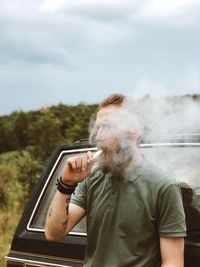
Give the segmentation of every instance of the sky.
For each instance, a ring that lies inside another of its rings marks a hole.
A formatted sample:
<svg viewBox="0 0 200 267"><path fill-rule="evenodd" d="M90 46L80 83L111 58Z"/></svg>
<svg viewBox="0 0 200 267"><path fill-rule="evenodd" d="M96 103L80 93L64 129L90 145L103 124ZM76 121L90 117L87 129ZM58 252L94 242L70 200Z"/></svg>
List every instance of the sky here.
<svg viewBox="0 0 200 267"><path fill-rule="evenodd" d="M21 110L28 111L61 103L72 105L80 103L97 103L111 93L119 92L138 98L148 94L152 96L177 95L200 93L200 0L74 0L0 0L0 115L4 115Z"/></svg>

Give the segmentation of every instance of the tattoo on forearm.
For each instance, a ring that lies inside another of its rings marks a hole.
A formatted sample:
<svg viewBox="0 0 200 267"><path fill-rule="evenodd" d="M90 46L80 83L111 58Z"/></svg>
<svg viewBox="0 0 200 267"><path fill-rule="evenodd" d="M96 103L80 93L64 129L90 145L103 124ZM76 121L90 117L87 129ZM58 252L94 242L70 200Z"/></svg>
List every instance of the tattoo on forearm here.
<svg viewBox="0 0 200 267"><path fill-rule="evenodd" d="M66 228L67 224L67 221L69 220L65 220L62 224L63 228Z"/></svg>
<svg viewBox="0 0 200 267"><path fill-rule="evenodd" d="M66 209L66 213L68 216L69 211L69 207L67 205Z"/></svg>
<svg viewBox="0 0 200 267"><path fill-rule="evenodd" d="M68 196L66 199L66 203L69 203L70 202L70 198Z"/></svg>
<svg viewBox="0 0 200 267"><path fill-rule="evenodd" d="M67 216L69 212L69 206L70 198L68 198L70 197L66 198L66 204L67 202L66 211Z"/></svg>
<svg viewBox="0 0 200 267"><path fill-rule="evenodd" d="M68 215L69 211L69 204L70 198L66 198L66 204L67 202L66 211L66 215ZM65 229L67 225L68 219L68 217L62 224L63 228Z"/></svg>
<svg viewBox="0 0 200 267"><path fill-rule="evenodd" d="M49 217L50 218L52 214L53 210L53 209L54 208L50 207L48 215Z"/></svg>

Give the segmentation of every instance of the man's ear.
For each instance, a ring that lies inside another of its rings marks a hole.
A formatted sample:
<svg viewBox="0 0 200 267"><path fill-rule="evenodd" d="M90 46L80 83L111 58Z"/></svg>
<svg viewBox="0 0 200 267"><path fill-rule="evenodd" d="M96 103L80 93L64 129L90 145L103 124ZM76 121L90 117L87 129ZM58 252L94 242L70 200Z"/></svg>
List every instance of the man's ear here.
<svg viewBox="0 0 200 267"><path fill-rule="evenodd" d="M127 131L126 133L126 137L129 139L136 141L138 143L140 141L141 135L141 131L139 130L132 132L131 131Z"/></svg>

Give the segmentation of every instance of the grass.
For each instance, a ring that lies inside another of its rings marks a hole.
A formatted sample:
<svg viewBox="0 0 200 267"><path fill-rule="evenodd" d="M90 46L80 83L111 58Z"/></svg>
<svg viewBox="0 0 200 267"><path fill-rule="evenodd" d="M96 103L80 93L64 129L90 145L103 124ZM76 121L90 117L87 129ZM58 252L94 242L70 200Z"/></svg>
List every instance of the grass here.
<svg viewBox="0 0 200 267"><path fill-rule="evenodd" d="M5 257L9 252L12 240L12 238L18 223L22 212L18 206L17 210L16 208L9 211L5 210L6 211L0 211L0 266L2 267L6 267L6 262Z"/></svg>

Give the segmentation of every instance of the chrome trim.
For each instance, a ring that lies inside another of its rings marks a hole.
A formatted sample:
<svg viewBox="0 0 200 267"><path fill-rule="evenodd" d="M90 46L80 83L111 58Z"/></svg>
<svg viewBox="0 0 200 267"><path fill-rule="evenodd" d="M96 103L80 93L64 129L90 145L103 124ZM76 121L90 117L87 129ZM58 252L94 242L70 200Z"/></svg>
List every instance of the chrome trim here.
<svg viewBox="0 0 200 267"><path fill-rule="evenodd" d="M15 256L5 256L5 259L8 260L12 260L22 262L26 265L26 263L30 264L30 262L36 264L41 264L35 266L43 266L47 267L47 263L49 267L50 266L54 266L59 267L61 266L64 267L68 267L67 265L63 265L59 264L49 263L37 260L31 260L24 258L22 258L22 256L30 258L30 257L34 257L37 258L61 261L67 261L71 263L69 264L83 264L83 260L74 259L55 256L47 255L36 253L30 253L18 251L12 250L10 250L9 254L13 254ZM19 258L18 256L19 254Z"/></svg>
<svg viewBox="0 0 200 267"><path fill-rule="evenodd" d="M192 247L199 248L200 250L200 243L196 243L189 241L186 240L185 243L186 247Z"/></svg>
<svg viewBox="0 0 200 267"><path fill-rule="evenodd" d="M83 262L83 260L76 259L64 257L55 256L43 254L29 252L13 250L11 249L9 253L9 254L13 254L18 255L29 257L35 257L42 258L46 259L46 258L55 260L64 261L69 261L73 263L82 264Z"/></svg>
<svg viewBox="0 0 200 267"><path fill-rule="evenodd" d="M96 148L83 148L85 149L80 149L66 150L62 151L58 157L58 158L55 163L49 175L43 188L41 192L34 208L31 215L26 228L30 231L40 232L44 232L44 230L43 229L39 229L30 227L30 225L35 213L41 199L52 175L52 174L54 171L63 154L69 154L75 152L77 153L82 152L91 151L95 151L98 149ZM77 233L71 232L69 234L77 235L81 235L85 236L88 234L84 233L80 233L76 232Z"/></svg>
<svg viewBox="0 0 200 267"><path fill-rule="evenodd" d="M8 256L4 257L7 259L5 260L8 260L21 263L25 264L25 266L28 264L34 264L34 266L41 267L49 267L47 266L52 267L72 267L69 265L62 265L58 264L50 263L43 262L30 260L26 259L18 258Z"/></svg>
<svg viewBox="0 0 200 267"><path fill-rule="evenodd" d="M140 147L145 147L160 146L200 146L200 143L151 143L149 144L140 144Z"/></svg>

